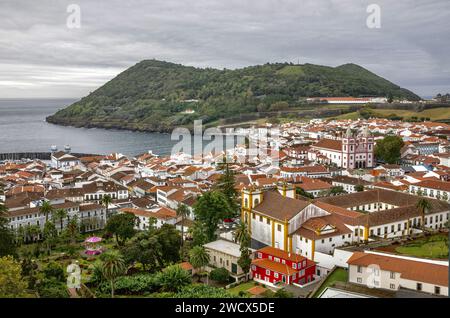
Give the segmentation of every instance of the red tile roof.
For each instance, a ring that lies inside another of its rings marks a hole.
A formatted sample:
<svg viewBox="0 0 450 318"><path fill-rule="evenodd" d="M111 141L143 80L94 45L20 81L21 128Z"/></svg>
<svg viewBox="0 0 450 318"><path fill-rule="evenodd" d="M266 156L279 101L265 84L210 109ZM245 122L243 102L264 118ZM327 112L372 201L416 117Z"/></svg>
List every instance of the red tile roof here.
<svg viewBox="0 0 450 318"><path fill-rule="evenodd" d="M448 286L448 266L416 261L394 257L368 253L359 252L355 252L347 262L350 265L356 265L366 267L373 264L378 265L383 270L401 273L401 277L405 279L428 283L443 286Z"/></svg>

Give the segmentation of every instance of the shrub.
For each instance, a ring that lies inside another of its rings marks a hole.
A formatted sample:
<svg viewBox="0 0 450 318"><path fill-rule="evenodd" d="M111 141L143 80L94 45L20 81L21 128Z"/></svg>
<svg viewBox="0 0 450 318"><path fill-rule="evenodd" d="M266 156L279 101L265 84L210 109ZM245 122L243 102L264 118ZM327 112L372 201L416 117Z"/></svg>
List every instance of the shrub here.
<svg viewBox="0 0 450 318"><path fill-rule="evenodd" d="M140 274L141 275L125 276L118 277L115 283L115 292L118 294L141 294L147 292L156 292L159 288L159 284L156 275ZM109 282L103 281L99 286L99 290L105 294L110 291L110 286Z"/></svg>
<svg viewBox="0 0 450 318"><path fill-rule="evenodd" d="M228 282L229 278L229 271L224 268L216 268L210 272L210 278L215 281L222 283L224 283Z"/></svg>
<svg viewBox="0 0 450 318"><path fill-rule="evenodd" d="M183 288L174 296L177 298L231 298L234 296L224 289L206 285L200 285L190 285Z"/></svg>
<svg viewBox="0 0 450 318"><path fill-rule="evenodd" d="M191 276L188 272L184 270L178 265L173 265L166 268L161 272L156 275L158 284L162 287L162 291L171 292L178 292L182 288L190 284L191 282Z"/></svg>
<svg viewBox="0 0 450 318"><path fill-rule="evenodd" d="M292 298L295 296L290 292L289 292L284 289L281 289L277 290L273 296L273 297L278 298Z"/></svg>
<svg viewBox="0 0 450 318"><path fill-rule="evenodd" d="M61 265L55 262L51 262L44 268L43 272L46 279L54 279L57 281L61 282L65 281L65 276L64 271Z"/></svg>
<svg viewBox="0 0 450 318"><path fill-rule="evenodd" d="M69 294L68 296L67 288L66 284L59 282L53 279L45 279L41 281L37 287L37 290L41 298L68 298Z"/></svg>

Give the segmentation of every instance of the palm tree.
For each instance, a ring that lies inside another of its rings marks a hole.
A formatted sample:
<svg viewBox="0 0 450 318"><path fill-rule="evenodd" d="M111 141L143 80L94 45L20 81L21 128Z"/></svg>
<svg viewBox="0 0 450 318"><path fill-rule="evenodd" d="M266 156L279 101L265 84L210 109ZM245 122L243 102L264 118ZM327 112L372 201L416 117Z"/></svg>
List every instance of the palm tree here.
<svg viewBox="0 0 450 318"><path fill-rule="evenodd" d="M416 205L416 208L420 211L421 215L421 223L422 227L425 227L425 216L426 210L431 209L432 206L431 205L430 201L424 198L420 198Z"/></svg>
<svg viewBox="0 0 450 318"><path fill-rule="evenodd" d="M197 270L197 269L201 269L208 264L210 260L210 256L203 246L196 246L190 250L189 255L189 259L192 266Z"/></svg>
<svg viewBox="0 0 450 318"><path fill-rule="evenodd" d="M31 226L27 226L26 231L28 237L30 237L32 241L36 241L39 236L41 233L42 232L40 227L37 225L29 225Z"/></svg>
<svg viewBox="0 0 450 318"><path fill-rule="evenodd" d="M107 253L102 255L103 263L101 269L102 269L102 273L105 278L110 281L111 289L111 297L114 298L114 285L117 278L125 273L126 267L124 260L116 253Z"/></svg>
<svg viewBox="0 0 450 318"><path fill-rule="evenodd" d="M190 212L186 205L184 204L180 204L176 211L177 216L180 217L181 217L181 248L183 251L184 241L184 223L185 219L189 216Z"/></svg>
<svg viewBox="0 0 450 318"><path fill-rule="evenodd" d="M48 221L49 215L53 210L53 208L49 201L44 201L40 207L39 209L40 213L41 213L45 214L46 218L46 222Z"/></svg>
<svg viewBox="0 0 450 318"><path fill-rule="evenodd" d="M101 200L101 204L105 206L106 210L106 217L108 220L109 214L109 206L112 202L112 200L111 196L107 194L108 195L104 195Z"/></svg>
<svg viewBox="0 0 450 318"><path fill-rule="evenodd" d="M238 264L246 274L245 279L246 281L248 277L247 273L249 272L251 262L250 254L249 248L251 244L251 237L249 233L247 225L245 222L241 222L235 231L235 241L240 244L240 251L241 255L238 260Z"/></svg>
<svg viewBox="0 0 450 318"><path fill-rule="evenodd" d="M60 230L62 233L63 227L63 222L64 218L66 218L68 214L66 210L64 209L58 209L54 211L53 215L55 219L59 220L60 224Z"/></svg>
<svg viewBox="0 0 450 318"><path fill-rule="evenodd" d="M76 215L72 217L67 225L67 232L70 238L71 244L75 244L75 242L76 238L79 233L79 228L78 219Z"/></svg>
<svg viewBox="0 0 450 318"><path fill-rule="evenodd" d="M44 224L43 232L44 240L44 242L47 250L47 254L50 255L52 246L54 244L57 237L57 230L53 222L49 221Z"/></svg>
<svg viewBox="0 0 450 318"><path fill-rule="evenodd" d="M245 246L249 245L250 241L250 237L247 224L245 222L241 222L237 227L235 231L235 242L240 244L241 246L245 245Z"/></svg>
<svg viewBox="0 0 450 318"><path fill-rule="evenodd" d="M25 230L23 226L20 226L15 230L16 242L19 246L23 243L25 243L26 239L26 234Z"/></svg>

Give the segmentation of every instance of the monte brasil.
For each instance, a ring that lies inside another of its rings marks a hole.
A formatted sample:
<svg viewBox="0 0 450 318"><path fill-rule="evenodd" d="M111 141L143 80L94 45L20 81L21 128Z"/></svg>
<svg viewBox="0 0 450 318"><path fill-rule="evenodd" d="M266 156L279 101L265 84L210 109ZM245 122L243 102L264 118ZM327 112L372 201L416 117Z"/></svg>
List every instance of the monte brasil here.
<svg viewBox="0 0 450 318"><path fill-rule="evenodd" d="M144 60L121 73L113 79L77 102L47 118L50 123L80 127L112 128L145 131L167 132L178 126L189 126L197 119L201 119L204 123L221 124L238 116L241 122L246 118L273 117L270 113L300 109L305 106L306 97L341 96L390 96L394 98L418 101L420 97L355 64L346 64L336 67L332 67L309 64L297 65L290 63L280 63L252 66L234 70L190 67L172 63L154 60Z"/></svg>

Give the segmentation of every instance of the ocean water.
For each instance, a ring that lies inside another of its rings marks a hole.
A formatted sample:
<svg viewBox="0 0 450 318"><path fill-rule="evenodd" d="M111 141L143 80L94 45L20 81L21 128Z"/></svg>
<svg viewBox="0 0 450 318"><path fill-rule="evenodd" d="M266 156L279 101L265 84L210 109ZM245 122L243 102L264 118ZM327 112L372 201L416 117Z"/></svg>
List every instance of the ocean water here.
<svg viewBox="0 0 450 318"><path fill-rule="evenodd" d="M49 152L53 144L61 150L68 144L74 153L85 153L106 154L117 152L127 155L136 155L151 150L155 153L161 155L170 154L172 147L177 141L171 141L170 134L136 132L120 130L107 130L103 129L66 127L47 123L44 118L76 101L72 99L0 99L0 153L15 152Z"/></svg>

